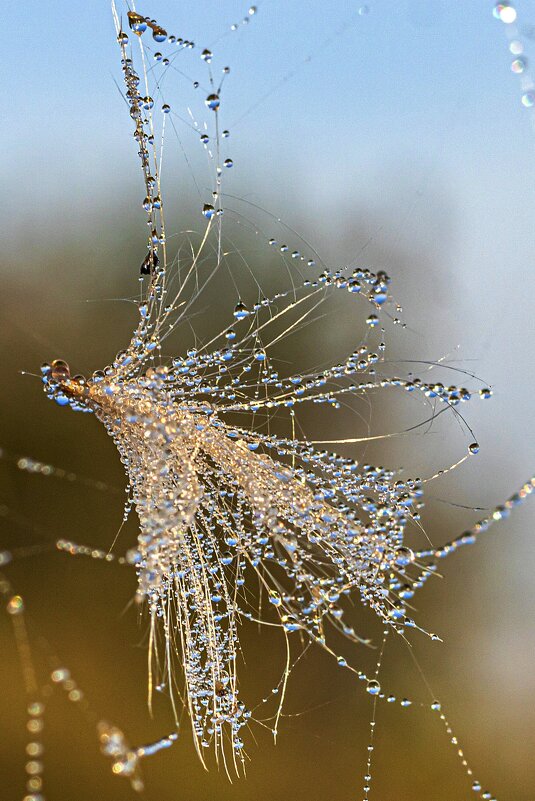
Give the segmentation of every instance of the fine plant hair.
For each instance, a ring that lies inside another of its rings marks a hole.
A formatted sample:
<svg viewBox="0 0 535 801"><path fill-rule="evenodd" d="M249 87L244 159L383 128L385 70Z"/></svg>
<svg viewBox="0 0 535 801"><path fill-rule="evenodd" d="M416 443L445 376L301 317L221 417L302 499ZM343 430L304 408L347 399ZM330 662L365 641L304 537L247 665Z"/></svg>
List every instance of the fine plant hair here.
<svg viewBox="0 0 535 801"><path fill-rule="evenodd" d="M46 709L56 692L63 692L89 716L114 774L127 778L135 792L144 790L141 762L190 732L199 759L207 769L216 764L231 779L246 774L255 725L270 729L275 740L282 726L294 668L314 647L324 652L370 696L369 742L363 760L362 799L373 798L373 763L376 711L381 704L427 708L453 745L474 797L494 799L467 759L440 701L430 690L424 699L399 697L382 684L381 666L394 637L412 647L419 637L441 640L421 623L411 599L438 574L440 561L475 541L534 490L534 479L470 528L440 545L411 546L413 533L421 531L421 511L427 487L478 454L479 446L464 411L473 398L489 399L492 391L468 371L447 369L454 376L448 384L434 378L438 364L411 364L411 372L392 373L386 341L405 326L389 273L361 262L343 268L333 267L293 230L260 206L225 193L225 173L234 167L225 145L229 135L223 124L227 68L215 74L216 51L167 32L167 22L144 15L151 9L112 8L122 77L121 93L129 116L143 183L142 205L147 222L146 248L131 272L137 315L136 327L108 366L82 377L59 357L43 363L40 371L47 398L69 409L94 415L116 446L128 482L123 521L136 514L139 526L137 544L119 554L61 538L52 544L60 553L114 563L132 571L134 599L147 632L149 708L157 691L167 695L175 726L150 745L133 746L119 721L110 722L89 709L82 689L61 662L53 664L45 682L40 681L26 622L25 604L9 577L9 563L40 552L6 547L0 554L0 564L6 566L0 585L13 626L28 695L28 729L31 735L25 801L45 799L40 736ZM361 461L360 449L370 442L426 429L444 414L456 419L466 441L454 463L424 478ZM207 159L210 187L199 181L198 228L177 235L167 213L164 167L168 149L183 147L179 126L194 134ZM241 631L246 620L280 633L286 655L277 686L262 699L242 696L245 642ZM330 323L349 305L356 321L351 346L340 360L301 367L283 359L287 344L317 326ZM331 412L345 421L360 418L378 392L389 393L416 410L413 422L403 430L368 435L349 423L345 435L328 437ZM205 62L205 84L193 88L203 94L203 115L166 102L167 86L198 56ZM222 274L232 299L224 325L204 332L195 321ZM353 606L361 604L380 620L382 635L377 643L356 631L351 620ZM16 460L19 470L64 478L63 469L28 458ZM305 429L308 406L322 407L326 422L311 437ZM277 265L267 279L251 255L263 246ZM374 669L361 667L359 652L375 647ZM234 28L257 21L254 5ZM235 229L254 246L236 245ZM185 331L193 332L194 343L184 349Z"/></svg>

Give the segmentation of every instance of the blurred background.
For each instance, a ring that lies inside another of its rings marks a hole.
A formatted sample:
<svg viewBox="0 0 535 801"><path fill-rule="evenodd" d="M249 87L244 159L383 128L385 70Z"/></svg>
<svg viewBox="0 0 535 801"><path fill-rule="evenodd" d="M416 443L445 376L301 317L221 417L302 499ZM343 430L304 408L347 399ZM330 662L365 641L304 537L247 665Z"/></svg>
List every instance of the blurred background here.
<svg viewBox="0 0 535 801"><path fill-rule="evenodd" d="M199 50L213 46L215 72L229 63L219 118L231 134L224 146L236 164L225 183L227 194L269 210L316 247L330 267L358 264L388 271L408 329L389 330L390 374L407 373L406 359L438 361L476 374L495 394L487 403L475 399L462 409L480 444L480 454L430 487L422 522L434 543L444 542L464 530L520 487L534 471L533 408L534 187L535 177L533 111L520 100L529 82L529 56L535 49L535 3L517 1L518 20L509 27L493 17L491 1L449 2L438 0L376 0L369 3L263 0L246 26L247 6L237 2L153 0L137 10L155 17L169 32L196 41L197 49L162 81L162 94L183 115L207 115L191 81L207 78ZM117 89L122 77L110 8L105 0L77 6L63 0L46 5L30 0L13 8L2 36L5 81L0 322L2 338L0 532L2 549L67 539L108 550L121 522L124 478L115 448L95 419L47 403L37 378L29 376L45 360L64 357L76 372L88 373L110 362L133 328L139 264L145 253L143 191L128 112ZM443 644L413 637L415 653L481 781L499 798L532 801L535 788L535 672L533 505L528 502L477 542L441 564L444 578L429 583L416 599L418 622L444 639ZM186 725L176 746L144 762L145 798L158 801L360 799L371 701L352 677L312 650L293 674L277 747L258 725L248 739L248 777L231 785L221 772L201 770ZM136 576L125 568L52 552L11 563L4 573L26 600L32 643L45 639L85 692L93 715L118 723L135 745L153 740L172 730L167 699L159 698L151 720L146 705L146 629L131 604ZM438 722L429 712L379 707L372 798L388 801L442 801L474 795ZM93 725L60 696L45 716L45 796L53 801L134 798L127 781L115 778L99 750ZM24 797L25 695L9 619L0 628L1 727L0 784L5 801ZM212 187L198 136L177 123L180 136L167 138L164 183L171 233L200 228L200 202ZM351 453L360 460L405 467L409 475L429 475L462 455L471 440L452 419ZM243 697L262 698L277 681L284 657L280 640L250 628L241 635L248 662L242 671ZM350 320L341 311L294 340L285 357L297 367L336 358L355 342ZM401 696L428 697L407 648L392 641L385 655L382 684ZM400 430L421 417L422 409L402 395L374 396L368 417L371 433ZM193 328L228 318L237 298L229 281L206 295ZM19 471L14 463L21 454L107 484L107 490ZM316 415L307 417L307 430L347 437L343 421ZM271 286L269 251L258 240L248 254ZM372 615L355 610L356 630L377 638L379 629ZM513 72L510 41L521 41L528 66L521 76ZM134 516L116 544L119 554L136 543ZM368 650L353 659L366 670L375 658ZM447 383L463 383L459 375L436 375Z"/></svg>

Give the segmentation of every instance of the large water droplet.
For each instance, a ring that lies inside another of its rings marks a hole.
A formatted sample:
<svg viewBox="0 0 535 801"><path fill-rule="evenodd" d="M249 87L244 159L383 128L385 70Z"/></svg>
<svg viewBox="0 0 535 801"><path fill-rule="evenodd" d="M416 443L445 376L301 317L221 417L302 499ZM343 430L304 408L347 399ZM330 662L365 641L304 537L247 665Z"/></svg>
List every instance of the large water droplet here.
<svg viewBox="0 0 535 801"><path fill-rule="evenodd" d="M156 25L153 29L153 39L159 43L164 42L167 38L167 32L162 28Z"/></svg>
<svg viewBox="0 0 535 801"><path fill-rule="evenodd" d="M135 12L129 11L127 15L130 28L139 36L146 30L147 24L143 17Z"/></svg>
<svg viewBox="0 0 535 801"><path fill-rule="evenodd" d="M218 110L220 106L220 100L218 94L210 94L205 101L206 106L210 109L214 111Z"/></svg>
<svg viewBox="0 0 535 801"><path fill-rule="evenodd" d="M514 22L517 17L517 13L515 8L508 2L496 3L493 12L494 17L506 24L510 24Z"/></svg>
<svg viewBox="0 0 535 801"><path fill-rule="evenodd" d="M376 679L372 679L368 681L366 689L369 694L375 696L379 695L381 688L380 684Z"/></svg>

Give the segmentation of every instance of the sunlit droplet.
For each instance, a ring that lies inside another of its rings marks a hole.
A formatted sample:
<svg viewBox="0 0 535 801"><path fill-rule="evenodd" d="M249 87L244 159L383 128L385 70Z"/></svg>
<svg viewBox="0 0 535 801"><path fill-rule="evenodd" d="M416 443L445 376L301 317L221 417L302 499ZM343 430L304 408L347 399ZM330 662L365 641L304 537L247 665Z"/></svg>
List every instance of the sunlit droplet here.
<svg viewBox="0 0 535 801"><path fill-rule="evenodd" d="M205 101L206 106L210 109L214 111L218 110L220 106L220 100L218 94L210 94Z"/></svg>
<svg viewBox="0 0 535 801"><path fill-rule="evenodd" d="M493 12L495 18L501 21L506 24L510 24L514 22L517 17L517 13L515 9L510 3L507 2L503 3L496 3Z"/></svg>

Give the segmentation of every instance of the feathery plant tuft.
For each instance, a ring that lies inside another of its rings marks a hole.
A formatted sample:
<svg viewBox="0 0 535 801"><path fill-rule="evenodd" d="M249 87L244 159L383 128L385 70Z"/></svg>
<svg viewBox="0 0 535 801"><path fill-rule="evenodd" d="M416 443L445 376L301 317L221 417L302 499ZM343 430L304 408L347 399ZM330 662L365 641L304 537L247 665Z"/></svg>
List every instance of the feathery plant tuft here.
<svg viewBox="0 0 535 801"><path fill-rule="evenodd" d="M177 728L149 746L131 746L118 724L98 721L98 739L116 774L128 777L134 790L143 790L140 761L175 742L186 709L198 756L206 767L214 760L231 776L245 773L249 731L267 700L242 697L241 623L247 620L279 630L288 654L276 692L271 728L276 739L292 669L311 645L321 649L353 676L372 699L370 737L362 793L370 797L375 711L378 703L420 704L436 714L452 739L452 730L439 700L413 701L397 698L381 685L380 667L387 637L439 636L426 631L412 612L411 599L437 571L438 561L472 542L533 490L533 480L470 530L438 547L410 548L406 533L418 528L425 486L478 452L478 445L461 411L474 394L474 388L387 374L386 333L390 326L402 326L387 273L362 266L334 270L289 228L282 239L269 235L261 224L232 209L232 199L224 193L224 173L234 165L223 144L229 133L221 127L226 67L219 82L214 78L211 48L202 49L208 80L204 101L206 121L200 122L190 110L186 119L163 99L163 73L180 72L184 58L199 58L199 48L191 41L168 34L161 23L133 9L121 13L113 8L124 88L144 184L143 206L147 223L147 248L140 261L140 294L136 330L111 364L87 377L73 374L61 359L41 366L45 393L58 404L95 415L115 443L128 480L127 517L132 507L140 520L137 545L117 560L136 571L136 599L149 626L149 705L154 688L167 688ZM347 435L330 441L321 431L313 439L303 434L298 415L313 403L335 411L368 401L379 390L415 396L429 404L429 416L410 427L416 429L444 413L456 416L470 434L470 443L452 466L423 479L340 455L333 448L359 445L377 437ZM203 229L176 251L167 235L162 173L163 143L180 122L194 131L206 153L212 174L212 190L199 200L198 215ZM278 349L324 313L332 315L341 296L351 304L364 332L342 360L312 370L282 363ZM237 294L222 329L200 339L194 347L168 355L178 333L217 274L228 269ZM227 217L235 218L257 241L263 239L288 276L287 286L265 296L253 266L243 259L243 294L235 268L228 265L236 249L226 233ZM37 738L49 693L43 694L32 671L23 614L24 603L5 580L2 585L26 667L30 728ZM368 608L382 621L383 637L376 668L369 674L338 650L341 635L356 654L371 641L357 634L351 625L351 607L357 602ZM84 696L66 669L54 669L50 680L78 703ZM118 557L63 539L56 544L60 551L113 561ZM43 800L41 766L36 743L27 801ZM492 798L474 776L453 734L458 757L478 797ZM19 468L42 473L42 465L27 459ZM486 400L492 393L484 385L475 394ZM275 219L265 214L265 223L275 228ZM256 16L251 6L243 22Z"/></svg>

